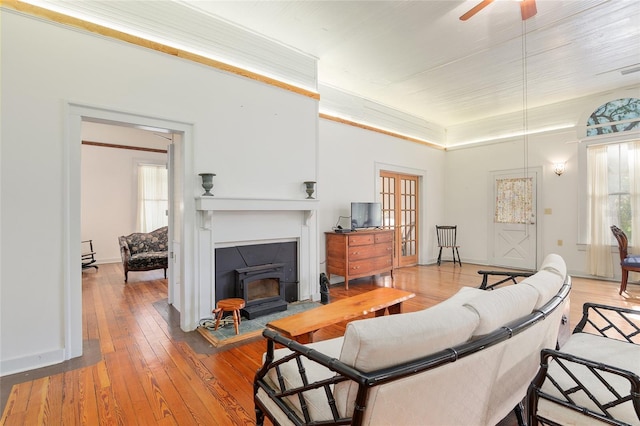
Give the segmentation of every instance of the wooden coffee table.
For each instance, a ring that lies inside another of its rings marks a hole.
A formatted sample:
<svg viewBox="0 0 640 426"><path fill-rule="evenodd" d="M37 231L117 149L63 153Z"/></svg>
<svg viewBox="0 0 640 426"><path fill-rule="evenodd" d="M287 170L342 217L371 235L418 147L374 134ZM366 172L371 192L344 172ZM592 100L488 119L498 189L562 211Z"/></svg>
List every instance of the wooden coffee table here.
<svg viewBox="0 0 640 426"><path fill-rule="evenodd" d="M303 312L270 322L265 326L279 332L289 338L294 339L301 343L308 343L313 341L313 333L321 328L347 320L366 315L373 312L378 316L384 315L386 309L391 314L400 313L402 302L414 297L414 293L393 288L382 287L375 290L344 299Z"/></svg>

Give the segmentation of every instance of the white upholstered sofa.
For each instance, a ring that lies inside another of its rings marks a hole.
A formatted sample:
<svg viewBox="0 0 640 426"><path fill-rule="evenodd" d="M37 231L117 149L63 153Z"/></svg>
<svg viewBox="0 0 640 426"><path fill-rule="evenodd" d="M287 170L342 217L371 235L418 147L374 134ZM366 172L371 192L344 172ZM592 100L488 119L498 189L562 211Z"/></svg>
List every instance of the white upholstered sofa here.
<svg viewBox="0 0 640 426"><path fill-rule="evenodd" d="M302 345L267 329L262 333L268 340L264 363L256 375L254 386L257 424L262 424L266 415L275 424L287 425L317 423L326 424L413 425L494 425L522 403L530 383L538 371L541 348L554 348L571 286L564 261L560 256L552 254L546 257L539 271L517 284L488 291L466 287L444 302L422 311L358 320L348 324L344 337ZM275 349L277 343L287 347Z"/></svg>

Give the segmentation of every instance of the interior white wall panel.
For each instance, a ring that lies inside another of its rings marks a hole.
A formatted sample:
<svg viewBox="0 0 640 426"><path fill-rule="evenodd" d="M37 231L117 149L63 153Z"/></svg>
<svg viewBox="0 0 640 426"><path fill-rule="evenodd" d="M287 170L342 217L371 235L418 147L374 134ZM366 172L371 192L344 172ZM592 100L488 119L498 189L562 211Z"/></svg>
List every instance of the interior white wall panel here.
<svg viewBox="0 0 640 426"><path fill-rule="evenodd" d="M184 197L195 197L201 194L199 171L218 173L214 192L241 197L304 198L303 181L317 179L317 101L261 83L146 49L63 27L2 9L1 44L1 102L9 107L2 109L1 183L1 250L2 254L0 312L2 343L0 350L0 375L63 361L65 351L65 303L75 300L64 295L69 274L80 273L80 259L74 272L74 263L62 257L68 242L66 223L69 189L65 181L69 167L81 167L66 152L67 105L71 103L191 124L194 138L185 142L193 145L194 158L185 158L195 172L188 186L193 192ZM184 259L190 269L198 264L192 259ZM24 256L33 252L34 242L40 247L34 256ZM47 318L47 327L42 327L41 318Z"/></svg>
<svg viewBox="0 0 640 426"><path fill-rule="evenodd" d="M35 4L92 22L113 27L121 31L194 53L232 65L253 71L259 71L266 75L312 90L316 90L317 72L316 58L292 49L272 40L214 16L198 12L188 3L168 1L156 1L152 3L141 1L127 1L109 2L87 1L63 2L47 0L33 0Z"/></svg>

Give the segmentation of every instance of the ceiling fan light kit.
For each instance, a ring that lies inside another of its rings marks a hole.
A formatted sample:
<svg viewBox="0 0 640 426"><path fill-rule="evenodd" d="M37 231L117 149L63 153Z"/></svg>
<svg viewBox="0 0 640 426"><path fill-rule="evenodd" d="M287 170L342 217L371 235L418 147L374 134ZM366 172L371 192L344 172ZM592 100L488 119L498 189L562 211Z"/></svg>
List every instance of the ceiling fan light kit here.
<svg viewBox="0 0 640 426"><path fill-rule="evenodd" d="M537 12L537 8L535 0L520 0L521 16L522 20L526 20L534 16ZM458 19L465 21L469 19L496 0L483 0L475 6L465 13Z"/></svg>

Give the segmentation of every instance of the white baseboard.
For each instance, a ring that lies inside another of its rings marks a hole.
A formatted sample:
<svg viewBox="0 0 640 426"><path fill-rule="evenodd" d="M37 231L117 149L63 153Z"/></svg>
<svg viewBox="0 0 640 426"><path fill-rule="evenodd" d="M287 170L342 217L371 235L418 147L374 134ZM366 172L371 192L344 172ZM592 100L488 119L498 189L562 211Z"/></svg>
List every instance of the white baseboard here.
<svg viewBox="0 0 640 426"><path fill-rule="evenodd" d="M53 351L7 360L0 361L0 377L13 374L44 367L64 362L64 349L58 349Z"/></svg>
<svg viewBox="0 0 640 426"><path fill-rule="evenodd" d="M96 260L96 264L101 265L99 264L118 263L122 263L122 259L119 257L117 258L104 258L98 259Z"/></svg>

